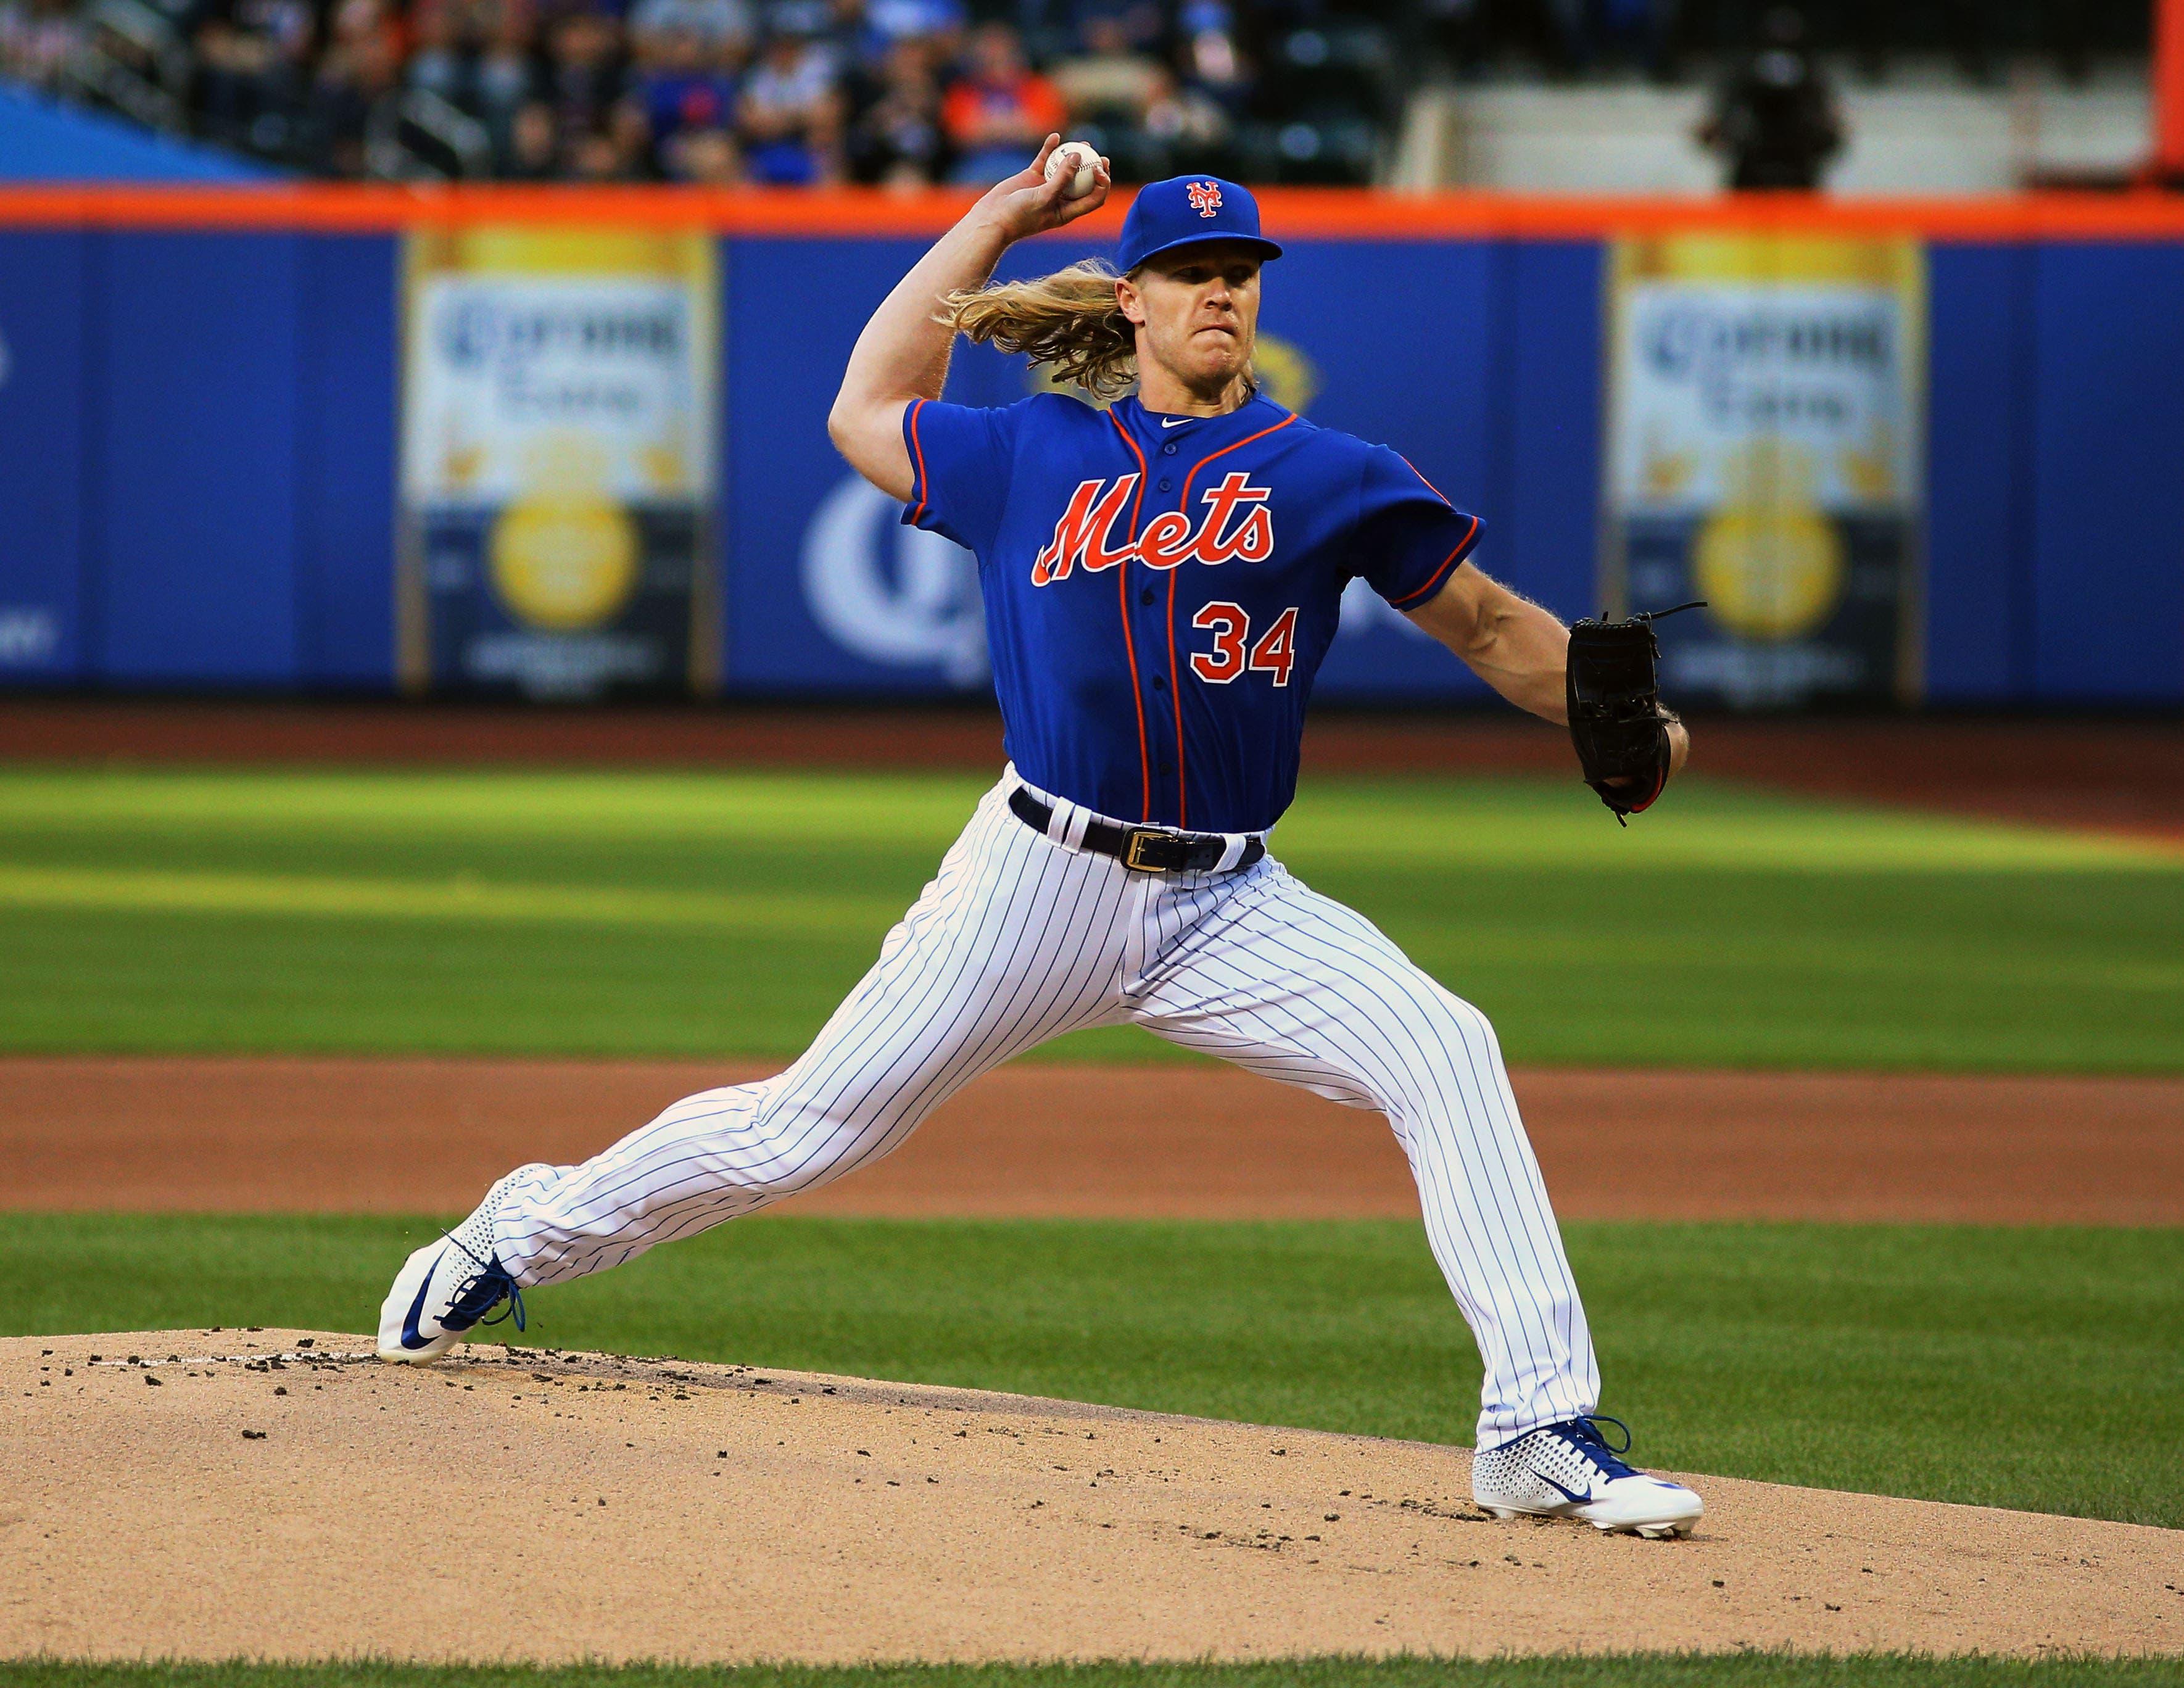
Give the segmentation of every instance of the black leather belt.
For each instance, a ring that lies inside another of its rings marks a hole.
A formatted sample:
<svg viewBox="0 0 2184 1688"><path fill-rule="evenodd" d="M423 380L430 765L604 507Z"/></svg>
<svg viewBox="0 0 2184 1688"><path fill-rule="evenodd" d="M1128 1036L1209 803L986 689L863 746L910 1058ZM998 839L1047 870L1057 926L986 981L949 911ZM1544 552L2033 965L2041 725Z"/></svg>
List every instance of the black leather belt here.
<svg viewBox="0 0 2184 1688"><path fill-rule="evenodd" d="M1095 818L1086 825L1081 848L1117 859L1133 871L1163 872L1203 872L1217 868L1228 848L1228 840L1221 835L1181 833L1149 827L1132 827ZM1045 834L1052 821L1053 809L1021 786L1011 794L1008 803L1013 813L1027 826ZM1262 838L1250 837L1234 866L1247 867L1266 855Z"/></svg>

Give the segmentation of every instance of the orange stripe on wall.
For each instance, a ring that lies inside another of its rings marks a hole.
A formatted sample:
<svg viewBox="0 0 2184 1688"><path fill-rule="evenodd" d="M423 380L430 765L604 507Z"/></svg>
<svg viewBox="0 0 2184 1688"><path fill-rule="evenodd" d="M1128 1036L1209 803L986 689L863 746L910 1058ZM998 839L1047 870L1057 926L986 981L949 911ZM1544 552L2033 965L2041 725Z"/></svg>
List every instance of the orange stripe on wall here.
<svg viewBox="0 0 2184 1688"><path fill-rule="evenodd" d="M973 201L962 191L758 190L507 185L454 187L327 183L258 187L0 186L0 227L251 228L345 233L510 221L705 228L726 234L826 237L930 236L946 229ZM2039 194L1958 199L1842 199L1807 195L1725 195L1707 199L1565 198L1457 192L1407 194L1368 190L1269 188L1257 193L1270 233L1286 238L1581 238L1697 230L1919 236L1936 239L2184 239L2184 198L2148 191L2115 194ZM1049 239L1114 238L1128 200L1120 195L1087 222Z"/></svg>

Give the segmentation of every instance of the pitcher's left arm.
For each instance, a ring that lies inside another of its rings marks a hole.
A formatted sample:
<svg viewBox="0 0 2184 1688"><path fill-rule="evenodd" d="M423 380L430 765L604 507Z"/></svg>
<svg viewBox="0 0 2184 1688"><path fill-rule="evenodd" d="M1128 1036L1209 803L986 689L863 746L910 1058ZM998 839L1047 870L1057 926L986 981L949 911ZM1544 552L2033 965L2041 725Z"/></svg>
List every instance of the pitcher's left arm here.
<svg viewBox="0 0 2184 1688"><path fill-rule="evenodd" d="M1428 602L1406 612L1412 621L1444 644L1510 702L1547 721L1567 726L1566 677L1568 632L1552 614L1501 584L1468 561L1454 570L1441 589ZM1682 769L1689 755L1689 736L1681 722L1669 726L1671 777Z"/></svg>

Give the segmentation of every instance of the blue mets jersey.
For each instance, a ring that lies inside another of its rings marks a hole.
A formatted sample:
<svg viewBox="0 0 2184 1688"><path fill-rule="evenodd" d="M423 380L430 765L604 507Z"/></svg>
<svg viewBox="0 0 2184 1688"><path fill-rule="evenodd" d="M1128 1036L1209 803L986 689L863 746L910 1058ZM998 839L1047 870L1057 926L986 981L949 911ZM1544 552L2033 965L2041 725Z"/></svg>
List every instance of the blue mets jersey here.
<svg viewBox="0 0 2184 1688"><path fill-rule="evenodd" d="M1030 783L1113 818L1204 831L1249 832L1271 827L1294 796L1303 716L1314 677L1335 632L1343 589L1360 575L1396 608L1413 609L1432 599L1477 543L1481 522L1456 510L1396 452L1312 423L1261 398L1215 418L1156 415L1128 396L1104 412L1056 393L992 409L915 400L903 422L916 482L903 520L946 536L976 554L1007 755Z"/></svg>

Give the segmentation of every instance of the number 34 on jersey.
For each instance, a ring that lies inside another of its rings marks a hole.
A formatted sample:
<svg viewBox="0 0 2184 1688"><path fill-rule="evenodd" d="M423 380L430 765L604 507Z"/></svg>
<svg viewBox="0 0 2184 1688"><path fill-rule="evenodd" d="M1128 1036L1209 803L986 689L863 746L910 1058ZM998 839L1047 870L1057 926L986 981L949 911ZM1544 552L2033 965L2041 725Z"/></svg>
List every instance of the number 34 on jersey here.
<svg viewBox="0 0 2184 1688"><path fill-rule="evenodd" d="M1268 671L1277 687L1287 686L1294 660L1297 608L1283 609L1271 627L1253 642L1248 616L1242 607L1232 602L1215 601L1204 604L1193 618L1193 627L1214 632L1212 651L1192 653L1190 667L1203 681L1215 684L1229 684L1248 671Z"/></svg>

